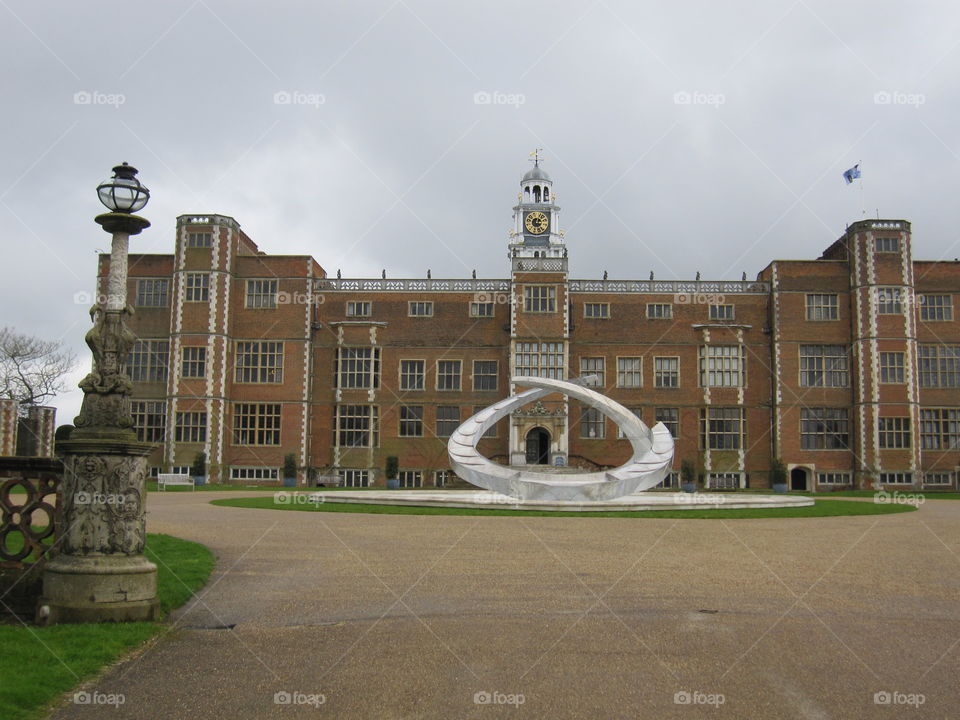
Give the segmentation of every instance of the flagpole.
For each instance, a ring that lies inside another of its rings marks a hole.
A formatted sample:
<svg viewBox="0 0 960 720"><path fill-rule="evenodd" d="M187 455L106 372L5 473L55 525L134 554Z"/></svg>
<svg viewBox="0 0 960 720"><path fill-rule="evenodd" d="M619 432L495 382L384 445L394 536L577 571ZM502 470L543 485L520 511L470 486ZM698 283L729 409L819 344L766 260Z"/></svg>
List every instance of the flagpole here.
<svg viewBox="0 0 960 720"><path fill-rule="evenodd" d="M861 169L859 178L860 182L861 209L861 216L864 217L866 216L865 205L864 188L862 176L862 171ZM860 163L859 160L857 166L859 170Z"/></svg>

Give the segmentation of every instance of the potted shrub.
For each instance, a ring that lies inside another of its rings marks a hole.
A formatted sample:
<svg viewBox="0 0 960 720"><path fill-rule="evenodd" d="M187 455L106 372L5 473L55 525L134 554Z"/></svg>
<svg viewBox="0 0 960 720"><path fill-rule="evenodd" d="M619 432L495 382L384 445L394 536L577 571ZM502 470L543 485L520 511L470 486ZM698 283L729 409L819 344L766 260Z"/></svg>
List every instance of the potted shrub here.
<svg viewBox="0 0 960 720"><path fill-rule="evenodd" d="M680 473L683 492L694 493L697 487L695 465L689 460L683 460L681 464Z"/></svg>
<svg viewBox="0 0 960 720"><path fill-rule="evenodd" d="M398 458L395 456L388 456L386 460L385 473L388 489L399 489L399 482L398 477L399 467Z"/></svg>
<svg viewBox="0 0 960 720"><path fill-rule="evenodd" d="M206 464L206 455L203 451L196 454L191 467L191 473L193 480L195 486L204 486L206 482L206 473L207 469Z"/></svg>
<svg viewBox="0 0 960 720"><path fill-rule="evenodd" d="M770 481L775 493L786 493L788 489L787 480L787 472L786 467L782 461L778 458L773 458L771 462L770 473Z"/></svg>
<svg viewBox="0 0 960 720"><path fill-rule="evenodd" d="M295 455L292 453L288 453L284 458L282 469L283 483L283 487L295 487L297 483L297 465Z"/></svg>

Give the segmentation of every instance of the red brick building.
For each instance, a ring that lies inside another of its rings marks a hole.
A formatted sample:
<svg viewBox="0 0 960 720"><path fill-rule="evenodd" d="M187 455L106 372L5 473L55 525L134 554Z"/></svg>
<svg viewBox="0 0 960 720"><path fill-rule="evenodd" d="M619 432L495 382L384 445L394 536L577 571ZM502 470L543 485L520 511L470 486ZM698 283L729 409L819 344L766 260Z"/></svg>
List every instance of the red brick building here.
<svg viewBox="0 0 960 720"><path fill-rule="evenodd" d="M711 487L767 487L771 456L787 462L793 488L818 489L874 485L955 488L960 457L960 328L953 307L960 285L960 263L913 261L910 224L901 220L857 221L816 261L774 260L751 281L573 279L568 274L568 257L549 176L537 165L522 178L508 252L511 275L501 279L333 279L313 257L266 255L229 216L179 216L173 255L130 255L129 293L136 313L128 323L140 339L127 366L134 383L133 415L140 438L157 444L151 463L157 469L186 469L199 451L208 455L212 481L277 481L284 455L296 455L302 484L336 473L350 485L382 485L387 457L398 457L401 483L409 487L450 483L445 440L461 420L510 393L512 373L568 377L601 374L605 394L637 412L648 425L662 419L677 438L676 465L690 458ZM621 464L631 453L612 422L557 395L504 420L479 446L486 455L505 464L563 464L594 469ZM110 259L102 255L98 274L103 289Z"/></svg>

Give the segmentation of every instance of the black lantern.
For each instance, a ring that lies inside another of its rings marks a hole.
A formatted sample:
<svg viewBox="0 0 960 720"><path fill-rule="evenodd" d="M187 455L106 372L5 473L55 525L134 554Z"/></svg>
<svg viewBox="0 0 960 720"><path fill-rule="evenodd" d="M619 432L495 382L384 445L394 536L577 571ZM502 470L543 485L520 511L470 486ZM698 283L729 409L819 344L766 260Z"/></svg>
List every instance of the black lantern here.
<svg viewBox="0 0 960 720"><path fill-rule="evenodd" d="M130 214L138 211L146 205L149 198L149 190L136 179L137 169L125 162L113 168L114 177L103 182L97 187L98 196L102 204L112 212Z"/></svg>

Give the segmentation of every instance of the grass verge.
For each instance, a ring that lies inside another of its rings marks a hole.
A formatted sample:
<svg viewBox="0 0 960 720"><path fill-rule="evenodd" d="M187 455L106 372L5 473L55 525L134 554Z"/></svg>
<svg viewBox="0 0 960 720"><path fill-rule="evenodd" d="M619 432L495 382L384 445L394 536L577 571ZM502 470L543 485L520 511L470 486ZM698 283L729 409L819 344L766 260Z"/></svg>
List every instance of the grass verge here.
<svg viewBox="0 0 960 720"><path fill-rule="evenodd" d="M0 718L7 720L33 720L46 715L52 702L81 682L93 676L125 653L156 635L165 627L159 623L111 623L80 625L61 625L47 628L19 625L0 625L0 698ZM192 594L206 583L215 563L214 555L204 545L161 534L148 534L145 555L158 566L158 596L164 614L186 602ZM105 713L115 709L111 706L105 706Z"/></svg>
<svg viewBox="0 0 960 720"><path fill-rule="evenodd" d="M588 517L686 519L728 519L818 517L885 514L914 511L914 506L899 504L880 504L857 502L846 500L826 500L816 499L813 506L789 508L701 509L680 510L588 512L519 510L500 508L483 509L469 508L451 508L342 503L301 504L297 503L277 503L270 497L214 499L212 505L246 508L321 512L412 515L510 516L533 517Z"/></svg>

